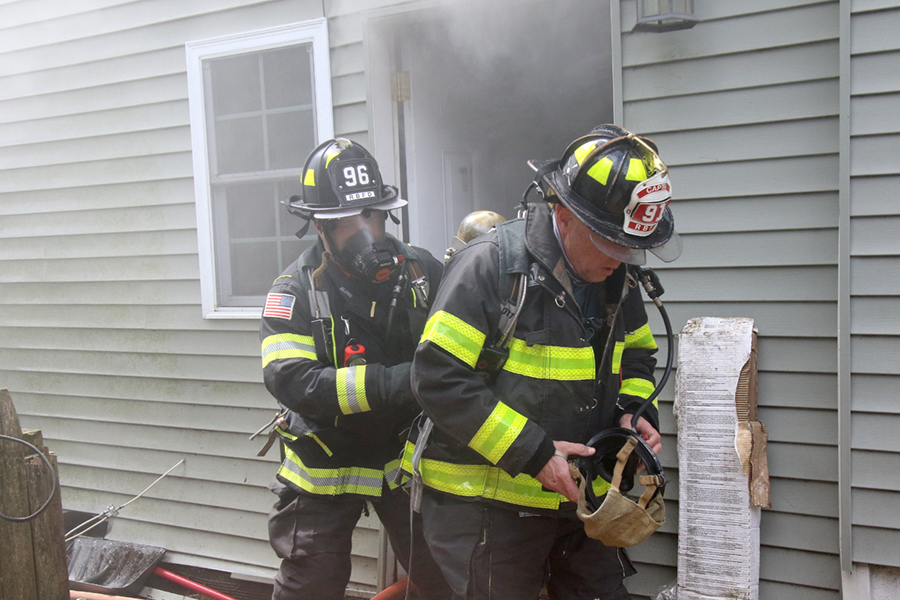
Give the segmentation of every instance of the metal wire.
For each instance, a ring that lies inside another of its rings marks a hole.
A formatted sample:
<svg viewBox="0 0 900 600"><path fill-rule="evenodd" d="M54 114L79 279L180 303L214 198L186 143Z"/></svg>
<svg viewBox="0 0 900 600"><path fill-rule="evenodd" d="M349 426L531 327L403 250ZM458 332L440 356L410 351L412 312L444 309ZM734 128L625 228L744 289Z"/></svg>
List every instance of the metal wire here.
<svg viewBox="0 0 900 600"><path fill-rule="evenodd" d="M51 474L52 489L47 499L39 509L30 515L25 517L11 517L0 513L0 518L12 522L27 522L37 517L48 507L56 492L57 488L57 480L52 465L40 450L28 442L18 438L0 434L0 438L17 442L22 444L34 450L37 454L47 466L48 470Z"/></svg>

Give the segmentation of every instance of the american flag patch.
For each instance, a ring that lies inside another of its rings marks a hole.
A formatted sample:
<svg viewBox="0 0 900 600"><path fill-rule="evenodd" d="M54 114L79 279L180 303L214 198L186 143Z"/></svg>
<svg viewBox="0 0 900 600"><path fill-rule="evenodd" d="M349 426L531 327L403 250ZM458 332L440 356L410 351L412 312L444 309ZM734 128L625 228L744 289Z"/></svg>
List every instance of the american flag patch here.
<svg viewBox="0 0 900 600"><path fill-rule="evenodd" d="M263 314L264 317L272 317L290 320L292 316L292 312L295 301L295 296L285 294L269 293L267 298Z"/></svg>

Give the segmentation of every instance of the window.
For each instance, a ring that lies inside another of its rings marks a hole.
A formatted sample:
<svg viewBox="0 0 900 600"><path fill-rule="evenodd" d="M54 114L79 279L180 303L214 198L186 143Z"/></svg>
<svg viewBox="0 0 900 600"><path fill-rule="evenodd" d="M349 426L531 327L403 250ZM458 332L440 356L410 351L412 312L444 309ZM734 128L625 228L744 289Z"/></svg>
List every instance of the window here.
<svg viewBox="0 0 900 600"><path fill-rule="evenodd" d="M302 163L319 141L333 137L333 127L326 19L319 19L282 27L186 44L203 314L205 318L258 318L271 283L304 249L316 241L314 229L301 240L293 234L303 223L287 214L281 202L300 190Z"/></svg>

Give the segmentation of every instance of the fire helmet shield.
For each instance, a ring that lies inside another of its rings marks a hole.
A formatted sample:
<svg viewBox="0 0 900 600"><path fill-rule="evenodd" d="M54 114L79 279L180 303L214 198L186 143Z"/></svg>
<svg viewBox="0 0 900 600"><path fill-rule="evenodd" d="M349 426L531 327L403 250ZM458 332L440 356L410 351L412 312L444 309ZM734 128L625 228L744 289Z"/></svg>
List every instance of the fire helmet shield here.
<svg viewBox="0 0 900 600"><path fill-rule="evenodd" d="M637 136L615 125L603 125L571 143L554 169L539 174L537 183L543 189L548 188L596 234L609 242L628 249L648 250L667 262L674 260L681 253L681 241L674 229L674 220L669 205L672 189L667 167L658 156L655 145L651 140ZM633 260L622 261L639 265L644 252L637 252ZM539 161L531 161L532 167L538 170Z"/></svg>

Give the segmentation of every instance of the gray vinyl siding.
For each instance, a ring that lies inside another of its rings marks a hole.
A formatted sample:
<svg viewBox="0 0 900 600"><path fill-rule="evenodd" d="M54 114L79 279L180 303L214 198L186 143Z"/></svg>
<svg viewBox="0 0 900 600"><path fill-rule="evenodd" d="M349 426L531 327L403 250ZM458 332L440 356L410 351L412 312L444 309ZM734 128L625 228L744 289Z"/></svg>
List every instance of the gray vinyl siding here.
<svg viewBox="0 0 900 600"><path fill-rule="evenodd" d="M851 18L850 147L850 259L852 274L850 283L852 424L851 500L852 514L852 555L854 562L900 567L900 522L896 508L900 502L900 443L896 434L900 426L900 362L900 286L897 275L900 271L900 204L898 200L900 169L895 156L900 145L900 43L896 33L900 25L900 4L895 0L853 1Z"/></svg>
<svg viewBox="0 0 900 600"><path fill-rule="evenodd" d="M9 388L24 427L40 428L59 459L65 507L98 512L125 503L182 458L187 462L113 520L110 537L166 547L169 561L270 578L278 561L267 542L266 519L274 497L266 488L277 467L277 450L264 459L255 457L262 442L247 436L270 419L276 406L262 384L257 321L202 319L184 42L323 17L319 1L190 0L183 2L89 0L24 0L0 4L0 387ZM356 533L355 586L374 590L379 543L377 525L369 520Z"/></svg>
<svg viewBox="0 0 900 600"><path fill-rule="evenodd" d="M654 138L671 170L675 197L672 208L686 248L677 263L658 266L666 292L664 299L676 332L693 316L753 317L759 330L759 418L768 426L772 508L762 511L760 598L839 598L841 586L838 537L837 358L836 348L838 225L839 10L837 2L697 0L694 12L702 21L691 30L664 34L630 33L635 19L635 2L622 2L622 41L624 126ZM674 480L667 490L668 521L661 532L630 552L640 573L627 583L633 596L654 598L659 586L676 579L678 497L675 425L671 412L674 384L662 394L663 464ZM651 325L664 352L663 324L650 304Z"/></svg>

